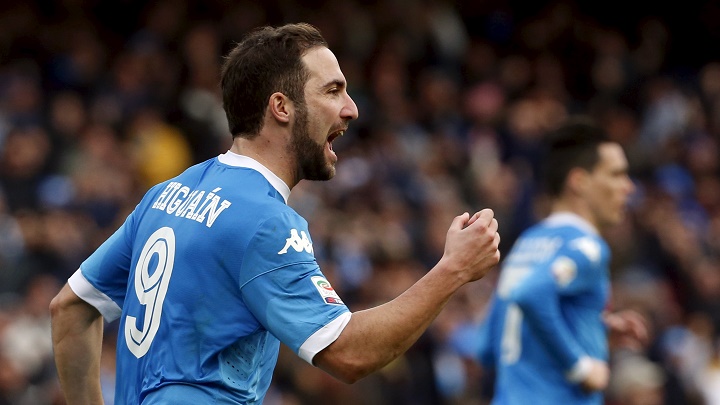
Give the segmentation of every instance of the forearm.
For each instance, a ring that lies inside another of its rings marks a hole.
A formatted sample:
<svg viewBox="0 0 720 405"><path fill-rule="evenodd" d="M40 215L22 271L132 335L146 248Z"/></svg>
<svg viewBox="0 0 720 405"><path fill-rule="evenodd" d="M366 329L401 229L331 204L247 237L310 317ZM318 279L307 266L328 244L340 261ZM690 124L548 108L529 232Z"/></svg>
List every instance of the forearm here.
<svg viewBox="0 0 720 405"><path fill-rule="evenodd" d="M53 349L59 378L66 400L70 404L103 404L100 382L100 362L103 333L103 319L96 309L75 296L67 285L51 303Z"/></svg>
<svg viewBox="0 0 720 405"><path fill-rule="evenodd" d="M465 282L447 276L438 266L397 298L380 306L353 313L352 318L337 340L315 356L314 363L335 377L347 382L353 382L383 367L398 357L412 346L437 316L453 294Z"/></svg>
<svg viewBox="0 0 720 405"><path fill-rule="evenodd" d="M437 316L453 294L463 285L481 278L498 263L500 255L498 249L500 239L492 210L484 209L471 217L466 213L454 218L448 231L444 253L437 265L415 284L394 300L375 308L355 313L338 338L313 358L313 363L342 381L353 382L383 367L406 351L422 334Z"/></svg>
<svg viewBox="0 0 720 405"><path fill-rule="evenodd" d="M526 323L534 330L538 339L549 353L558 361L566 371L571 371L586 354L572 333L561 313L560 306L560 298L554 290L550 281L538 277L525 281L522 286L512 293L511 299L521 310Z"/></svg>
<svg viewBox="0 0 720 405"><path fill-rule="evenodd" d="M560 314L559 303L559 297L551 293L549 289L542 291L531 291L532 289L519 297L518 303L529 326L531 326L537 334L540 341L546 349L563 367L567 380L573 383L580 384L585 390L594 391L605 389L608 383L609 371L607 364L604 360L590 357L581 347ZM540 285L537 279L533 286Z"/></svg>

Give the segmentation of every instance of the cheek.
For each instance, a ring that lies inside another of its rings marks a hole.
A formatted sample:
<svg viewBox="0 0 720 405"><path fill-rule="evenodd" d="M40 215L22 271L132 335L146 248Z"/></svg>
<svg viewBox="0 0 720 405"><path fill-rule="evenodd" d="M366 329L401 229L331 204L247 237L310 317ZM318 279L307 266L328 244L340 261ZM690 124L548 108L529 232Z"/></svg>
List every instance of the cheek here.
<svg viewBox="0 0 720 405"><path fill-rule="evenodd" d="M591 197L592 201L591 203L600 211L608 211L615 210L617 203L621 200L623 194L621 188L615 186L610 182L599 182L593 190Z"/></svg>
<svg viewBox="0 0 720 405"><path fill-rule="evenodd" d="M627 185L629 184L624 180L620 180L613 183L613 192L615 196L619 199L626 199L632 190L632 187Z"/></svg>
<svg viewBox="0 0 720 405"><path fill-rule="evenodd" d="M316 115L315 117L310 117L307 127L308 132L309 130L309 136L318 143L322 144L327 140L328 127L325 123L325 120L319 119Z"/></svg>

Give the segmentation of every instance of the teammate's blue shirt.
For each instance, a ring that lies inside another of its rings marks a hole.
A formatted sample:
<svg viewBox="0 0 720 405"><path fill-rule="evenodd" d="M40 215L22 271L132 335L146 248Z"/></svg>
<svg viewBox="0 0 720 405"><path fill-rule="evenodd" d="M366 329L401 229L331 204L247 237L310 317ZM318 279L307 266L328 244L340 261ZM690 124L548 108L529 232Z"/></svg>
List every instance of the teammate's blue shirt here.
<svg viewBox="0 0 720 405"><path fill-rule="evenodd" d="M610 254L608 246L589 223L574 214L557 213L525 231L517 241L503 264L497 289L492 299L488 314L480 328L477 344L479 361L486 367L496 371L493 405L531 404L536 405L578 404L585 405L599 405L603 403L602 393L586 393L577 382L588 357L606 360L608 355L606 329L602 317L609 295L608 263Z"/></svg>
<svg viewBox="0 0 720 405"><path fill-rule="evenodd" d="M285 203L291 190L280 179L254 160L229 152L190 168L177 177L150 189L121 227L83 263L70 280L70 287L82 298L98 308L107 320L119 319L115 402L119 404L261 404L269 386L281 341L310 363L315 354L336 339L349 320L350 313L322 274L315 259L306 221Z"/></svg>

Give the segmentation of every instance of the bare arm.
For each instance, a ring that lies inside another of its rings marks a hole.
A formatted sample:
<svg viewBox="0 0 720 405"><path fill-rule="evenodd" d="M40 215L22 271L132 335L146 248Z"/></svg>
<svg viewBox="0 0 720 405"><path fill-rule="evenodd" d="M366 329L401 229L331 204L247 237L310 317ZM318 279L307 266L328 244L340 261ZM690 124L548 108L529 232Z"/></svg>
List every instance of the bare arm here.
<svg viewBox="0 0 720 405"><path fill-rule="evenodd" d="M52 319L52 335L55 361L60 381L66 400L69 404L78 405L91 404L95 405L103 403L100 382L100 362L103 331L103 318L95 308L78 297L67 284L52 301L50 307Z"/></svg>
<svg viewBox="0 0 720 405"><path fill-rule="evenodd" d="M354 313L350 321L336 341L317 354L313 360L316 365L340 380L351 383L383 367L406 351L424 332L456 291L466 283L482 278L499 261L497 223L489 209L476 214L471 219L467 213L456 217L448 232L444 254L438 264L409 289L392 301L374 308Z"/></svg>

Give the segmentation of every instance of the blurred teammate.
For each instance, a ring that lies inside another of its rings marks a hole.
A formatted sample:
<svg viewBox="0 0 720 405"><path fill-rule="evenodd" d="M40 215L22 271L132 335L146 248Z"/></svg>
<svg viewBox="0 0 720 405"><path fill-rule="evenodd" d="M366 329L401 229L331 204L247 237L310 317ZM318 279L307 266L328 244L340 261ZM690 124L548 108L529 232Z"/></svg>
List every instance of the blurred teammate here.
<svg viewBox="0 0 720 405"><path fill-rule="evenodd" d="M482 277L499 261L497 223L491 210L457 216L449 227L443 258L423 278L393 301L372 309L351 313L324 277L315 259L307 222L286 204L291 190L301 179L328 180L334 176L337 158L331 144L359 114L337 61L319 32L308 24L294 24L276 28L267 27L254 31L231 51L222 68L221 81L224 104L234 142L229 152L192 167L175 178L151 188L116 232L82 264L51 304L54 351L61 384L69 404L102 404L98 369L104 320L118 320L116 404L261 404L269 386L281 341L310 363L347 382L353 382L391 362L413 344L460 286Z"/></svg>
<svg viewBox="0 0 720 405"><path fill-rule="evenodd" d="M634 187L628 175L628 162L620 145L607 140L601 130L585 119L573 118L556 132L551 139L545 162L544 180L549 194L553 199L551 216L524 232L515 244L503 264L497 290L493 297L488 315L480 331L478 356L485 368L496 370L493 405L532 404L602 404L602 391L607 385L609 376L607 326L627 337L643 340L647 332L640 314L630 311L609 315L603 315L607 306L610 286L608 270L610 251L599 232L622 221L627 200Z"/></svg>

